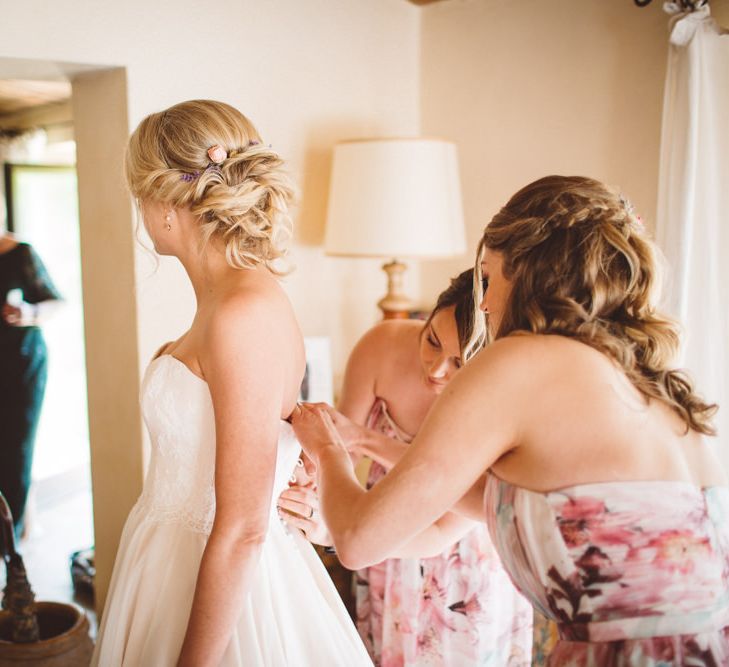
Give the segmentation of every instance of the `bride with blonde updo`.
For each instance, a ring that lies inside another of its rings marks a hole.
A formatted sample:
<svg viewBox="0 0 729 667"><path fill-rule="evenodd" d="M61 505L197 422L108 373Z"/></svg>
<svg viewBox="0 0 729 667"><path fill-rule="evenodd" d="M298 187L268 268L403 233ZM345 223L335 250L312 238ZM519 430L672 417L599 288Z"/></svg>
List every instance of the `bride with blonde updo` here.
<svg viewBox="0 0 729 667"><path fill-rule="evenodd" d="M281 494L299 461L300 447L286 419L294 409L305 368L304 343L291 306L277 279L291 228L288 212L293 193L279 154L264 144L251 122L233 107L219 102L200 100L181 103L144 119L128 141L125 175L157 254L177 257L190 278L198 306L190 328L176 340L162 346L149 365L142 384L141 403L153 448L142 493L130 514L122 535L92 665L169 666L371 664L335 588L310 545L297 533L289 533L278 519L272 498Z"/></svg>

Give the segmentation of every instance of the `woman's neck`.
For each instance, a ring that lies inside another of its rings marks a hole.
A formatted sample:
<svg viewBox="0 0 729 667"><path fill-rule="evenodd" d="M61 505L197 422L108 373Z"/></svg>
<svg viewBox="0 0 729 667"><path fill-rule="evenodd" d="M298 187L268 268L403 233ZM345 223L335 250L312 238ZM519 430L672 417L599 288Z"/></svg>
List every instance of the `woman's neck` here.
<svg viewBox="0 0 729 667"><path fill-rule="evenodd" d="M241 270L233 267L228 263L222 244L211 239L202 251L196 248L191 248L183 255L178 256L192 284L198 306L221 291L221 288L239 276ZM255 271L267 271L265 267L260 265L250 270Z"/></svg>

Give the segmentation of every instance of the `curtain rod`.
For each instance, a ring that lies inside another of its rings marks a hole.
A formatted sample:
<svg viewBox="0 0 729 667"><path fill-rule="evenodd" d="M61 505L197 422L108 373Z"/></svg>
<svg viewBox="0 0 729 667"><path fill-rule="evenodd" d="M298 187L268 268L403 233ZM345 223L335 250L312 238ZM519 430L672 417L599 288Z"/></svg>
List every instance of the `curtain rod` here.
<svg viewBox="0 0 729 667"><path fill-rule="evenodd" d="M673 3L679 5L684 12L688 11L689 12L696 11L704 6L708 5L709 0L674 0ZM653 0L634 0L635 5L642 8L650 4Z"/></svg>

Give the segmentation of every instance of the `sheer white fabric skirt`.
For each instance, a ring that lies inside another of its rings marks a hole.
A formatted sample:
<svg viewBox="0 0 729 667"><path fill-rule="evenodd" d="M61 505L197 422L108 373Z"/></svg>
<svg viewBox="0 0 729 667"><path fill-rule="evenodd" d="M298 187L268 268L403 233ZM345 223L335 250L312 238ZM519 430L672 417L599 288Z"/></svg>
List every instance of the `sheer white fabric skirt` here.
<svg viewBox="0 0 729 667"><path fill-rule="evenodd" d="M310 544L299 534L289 534L277 518L273 517L249 594L221 663L222 667L253 666L302 666L322 667L333 665L352 667L372 664L348 614L329 576ZM138 504L131 512L123 531L92 666L164 667L176 665L190 613L200 563L207 538L207 533L195 531L181 522L162 522L148 518L148 513Z"/></svg>

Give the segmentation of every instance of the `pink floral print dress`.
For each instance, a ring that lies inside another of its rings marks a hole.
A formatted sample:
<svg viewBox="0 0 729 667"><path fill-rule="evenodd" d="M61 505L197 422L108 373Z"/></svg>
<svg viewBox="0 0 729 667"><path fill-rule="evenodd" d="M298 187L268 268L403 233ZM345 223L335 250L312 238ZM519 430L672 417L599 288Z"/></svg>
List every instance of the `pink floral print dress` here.
<svg viewBox="0 0 729 667"><path fill-rule="evenodd" d="M503 568L491 542L485 525L479 525L439 556L422 559L390 559L356 573L357 628L375 664L382 667L430 666L447 667L524 667L531 663L532 609L528 602L517 592ZM385 402L379 398L372 407L367 423L368 427L409 443L413 437L401 430L389 416ZM368 479L369 488L384 476L385 468L373 462Z"/></svg>
<svg viewBox="0 0 729 667"><path fill-rule="evenodd" d="M490 475L487 484L485 498L487 521L497 550L516 585L528 597L537 610L557 624L560 638L548 658L548 664L572 667L627 667L712 666L729 665L729 487L700 488L684 482L617 482L586 484L542 494L517 487Z"/></svg>

